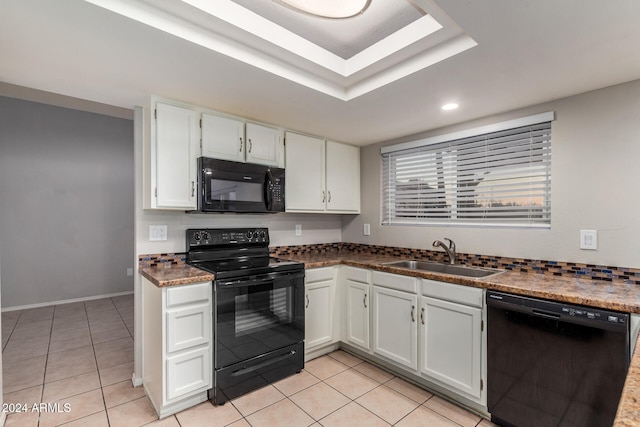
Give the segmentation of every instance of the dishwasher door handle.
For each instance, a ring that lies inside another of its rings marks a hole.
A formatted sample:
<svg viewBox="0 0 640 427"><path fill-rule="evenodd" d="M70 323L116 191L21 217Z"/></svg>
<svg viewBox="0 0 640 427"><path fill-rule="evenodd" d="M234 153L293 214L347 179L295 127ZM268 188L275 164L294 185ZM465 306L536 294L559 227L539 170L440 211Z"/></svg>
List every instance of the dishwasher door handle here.
<svg viewBox="0 0 640 427"><path fill-rule="evenodd" d="M560 320L560 315L555 314L551 314L539 311L534 309L533 311L532 309L532 315L535 316L547 319L554 320Z"/></svg>

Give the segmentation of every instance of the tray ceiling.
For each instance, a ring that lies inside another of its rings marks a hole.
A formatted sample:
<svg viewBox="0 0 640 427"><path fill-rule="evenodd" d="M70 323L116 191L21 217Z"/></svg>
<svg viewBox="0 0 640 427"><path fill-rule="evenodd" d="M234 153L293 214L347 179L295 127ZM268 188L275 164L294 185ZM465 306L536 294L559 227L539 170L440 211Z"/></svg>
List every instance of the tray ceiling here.
<svg viewBox="0 0 640 427"><path fill-rule="evenodd" d="M363 14L344 20L331 20L303 15L271 1L231 0L85 0L88 2L155 28L339 99L348 101L449 58L475 46L476 42L429 0L375 0Z"/></svg>

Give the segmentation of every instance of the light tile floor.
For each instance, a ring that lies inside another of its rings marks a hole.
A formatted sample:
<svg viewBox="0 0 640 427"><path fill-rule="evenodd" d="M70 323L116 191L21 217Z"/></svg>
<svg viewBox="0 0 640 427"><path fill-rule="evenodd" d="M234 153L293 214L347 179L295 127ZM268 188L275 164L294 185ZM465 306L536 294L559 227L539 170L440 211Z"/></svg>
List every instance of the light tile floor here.
<svg viewBox="0 0 640 427"><path fill-rule="evenodd" d="M119 297L2 313L2 337L4 396L5 409L12 409L7 415L6 426L36 427L55 426L119 427L124 426L198 427L203 426L261 427L274 426L367 426L492 427L492 423L477 416L343 351L337 351L307 363L303 372L217 407L206 402L159 421L142 388L132 388L131 381L133 366L133 295ZM50 403L48 407L33 411L33 404Z"/></svg>

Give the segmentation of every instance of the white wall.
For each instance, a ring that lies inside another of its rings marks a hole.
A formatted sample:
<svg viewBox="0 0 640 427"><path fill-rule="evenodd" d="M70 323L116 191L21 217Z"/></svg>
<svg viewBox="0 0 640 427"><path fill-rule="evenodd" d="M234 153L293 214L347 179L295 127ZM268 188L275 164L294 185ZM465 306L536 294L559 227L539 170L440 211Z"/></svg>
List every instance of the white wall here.
<svg viewBox="0 0 640 427"><path fill-rule="evenodd" d="M269 227L271 246L295 245L319 243L341 242L341 215L297 214L280 213L276 214L188 214L177 212L143 211L137 221L137 254L185 252L185 229L192 227ZM168 240L164 242L149 242L149 225L168 225ZM300 224L302 228L302 236L295 236L295 224Z"/></svg>
<svg viewBox="0 0 640 427"><path fill-rule="evenodd" d="M362 215L343 219L343 241L351 242L430 249L433 240L448 237L456 240L458 252L525 258L578 262L631 267L640 267L640 190L640 166L640 81L635 81L480 120L363 148L361 154ZM427 226L381 226L381 167L380 146L461 130L550 110L557 112L552 127L552 217L550 230ZM598 251L579 250L579 229L598 229ZM363 236L363 223L371 223L371 237Z"/></svg>
<svg viewBox="0 0 640 427"><path fill-rule="evenodd" d="M133 124L131 120L0 96L0 249L3 261L2 305L8 307L43 304L57 301L133 291L133 277L127 276L127 269L132 267L134 237L133 140Z"/></svg>

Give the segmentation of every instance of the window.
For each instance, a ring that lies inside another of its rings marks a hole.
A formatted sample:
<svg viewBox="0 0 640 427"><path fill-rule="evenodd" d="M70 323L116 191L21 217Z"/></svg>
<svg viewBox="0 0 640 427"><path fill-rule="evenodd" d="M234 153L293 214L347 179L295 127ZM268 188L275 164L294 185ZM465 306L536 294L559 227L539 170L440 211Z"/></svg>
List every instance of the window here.
<svg viewBox="0 0 640 427"><path fill-rule="evenodd" d="M462 132L382 148L383 164L383 225L399 224L446 225L451 224L505 226L550 227L551 155L551 123L554 113L550 112Z"/></svg>

